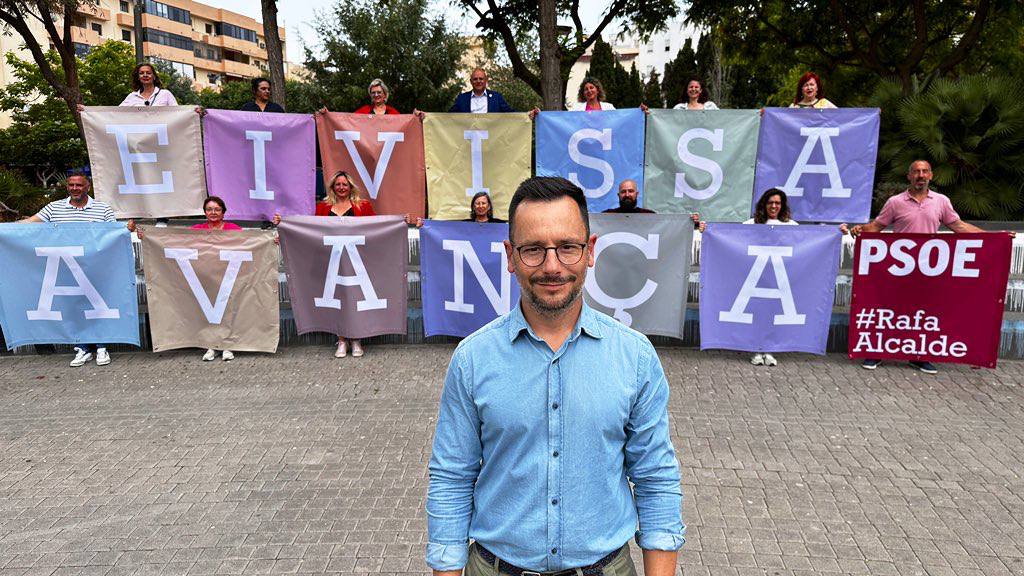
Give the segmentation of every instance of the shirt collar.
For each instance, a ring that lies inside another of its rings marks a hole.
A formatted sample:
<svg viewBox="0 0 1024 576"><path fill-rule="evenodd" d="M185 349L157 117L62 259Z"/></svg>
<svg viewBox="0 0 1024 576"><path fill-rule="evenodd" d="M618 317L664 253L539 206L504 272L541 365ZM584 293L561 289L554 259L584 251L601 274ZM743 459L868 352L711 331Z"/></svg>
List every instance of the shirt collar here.
<svg viewBox="0 0 1024 576"><path fill-rule="evenodd" d="M582 332L594 338L600 339L605 336L605 330L595 312L584 300L580 316L570 336L570 340L574 340ZM522 301L514 307L509 316L509 342L515 341L522 332L527 331L535 340L540 340L529 325L524 316L521 307Z"/></svg>
<svg viewBox="0 0 1024 576"><path fill-rule="evenodd" d="M71 202L70 195L65 200L66 204L73 209L78 210L85 210L91 207L94 201L92 197L87 194L87 201L85 206L81 208L74 206Z"/></svg>
<svg viewBox="0 0 1024 576"><path fill-rule="evenodd" d="M909 201L916 202L913 198L909 189L906 189L903 194L905 195L905 199ZM933 192L929 188L925 196L926 199L933 198Z"/></svg>

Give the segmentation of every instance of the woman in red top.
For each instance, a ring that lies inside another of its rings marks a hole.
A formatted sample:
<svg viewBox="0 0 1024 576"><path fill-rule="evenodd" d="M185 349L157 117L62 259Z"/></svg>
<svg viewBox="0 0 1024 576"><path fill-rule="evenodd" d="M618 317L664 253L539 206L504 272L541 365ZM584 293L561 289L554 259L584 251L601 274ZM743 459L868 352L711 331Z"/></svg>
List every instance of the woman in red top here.
<svg viewBox="0 0 1024 576"><path fill-rule="evenodd" d="M368 90L371 100L371 104L360 107L353 112L356 114L381 115L397 115L401 113L395 108L387 104L390 91L380 78L372 80ZM326 106L317 111L320 113L325 113L329 112Z"/></svg>
<svg viewBox="0 0 1024 576"><path fill-rule="evenodd" d="M226 212L226 206L224 201L220 198L216 196L208 196L204 202L204 213L206 217L206 222L193 225L191 229L226 230L242 230L242 228L236 224L224 221L224 215ZM203 361L213 361L216 357L216 349L207 349L203 356ZM227 361L233 360L234 356L232 351L226 349L222 351L222 360Z"/></svg>
<svg viewBox="0 0 1024 576"><path fill-rule="evenodd" d="M369 200L364 198L360 189L354 185L346 171L339 171L333 177L328 186L326 199L316 205L316 216L372 216L376 215L372 205ZM344 336L339 335L335 357L341 358L346 356L348 351L348 342ZM352 357L360 357L364 355L360 339L351 339Z"/></svg>

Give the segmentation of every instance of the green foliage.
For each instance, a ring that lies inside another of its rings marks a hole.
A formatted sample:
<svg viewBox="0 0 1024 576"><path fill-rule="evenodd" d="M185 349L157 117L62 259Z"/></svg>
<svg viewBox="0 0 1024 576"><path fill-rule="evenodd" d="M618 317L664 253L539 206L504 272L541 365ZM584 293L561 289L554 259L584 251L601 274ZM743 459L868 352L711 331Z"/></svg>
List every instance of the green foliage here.
<svg viewBox="0 0 1024 576"><path fill-rule="evenodd" d="M0 221L7 222L22 219L38 212L51 198L47 191L34 186L19 172L12 170L0 168Z"/></svg>
<svg viewBox="0 0 1024 576"><path fill-rule="evenodd" d="M515 76L511 68L507 66L491 66L486 69L488 76L488 85L490 89L500 92L511 107L518 111L526 111L542 107L542 98L523 81Z"/></svg>
<svg viewBox="0 0 1024 576"><path fill-rule="evenodd" d="M135 65L134 47L124 42L110 40L102 44L94 47L79 65L79 73L83 94L83 101L86 105L113 106L120 104L128 93L132 91L131 74Z"/></svg>
<svg viewBox="0 0 1024 576"><path fill-rule="evenodd" d="M200 101L199 96L193 86L193 79L184 77L176 72L167 61L155 59L151 62L156 68L160 77L163 89L170 91L179 105L199 105Z"/></svg>
<svg viewBox="0 0 1024 576"><path fill-rule="evenodd" d="M367 91L370 81L380 77L391 90L389 104L406 113L416 108L429 111L446 111L461 88L456 76L466 46L458 33L450 29L444 18L427 15L427 0L396 0L385 7L369 0L339 0L330 12L324 14L314 26L323 44L321 54L306 49L306 65L314 75L314 82L324 88L322 103L332 110L350 111L369 102Z"/></svg>
<svg viewBox="0 0 1024 576"><path fill-rule="evenodd" d="M634 63L625 79L625 84L620 88L619 105L624 108L633 108L638 107L643 102L644 86L639 73Z"/></svg>
<svg viewBox="0 0 1024 576"><path fill-rule="evenodd" d="M687 39L675 58L665 65L662 87L663 98L667 106L671 107L678 103L687 101L686 88L689 79L697 76L696 55L692 47L691 39Z"/></svg>
<svg viewBox="0 0 1024 576"><path fill-rule="evenodd" d="M233 81L224 83L221 87L219 91L211 88L205 88L198 93L199 104L205 108L211 109L232 110L236 110L253 99L250 81Z"/></svg>
<svg viewBox="0 0 1024 576"><path fill-rule="evenodd" d="M602 83L605 93L605 101L609 102L620 108L638 107L643 97L643 84L634 64L632 72L627 71L617 59L610 45L599 38L595 41L587 76L595 78ZM578 100L578 94L569 94L567 100L574 101Z"/></svg>
<svg viewBox="0 0 1024 576"><path fill-rule="evenodd" d="M665 107L665 102L663 98L661 85L659 81L659 76L656 70L652 72L650 77L644 85L643 92L643 100L646 105L653 108L661 108Z"/></svg>

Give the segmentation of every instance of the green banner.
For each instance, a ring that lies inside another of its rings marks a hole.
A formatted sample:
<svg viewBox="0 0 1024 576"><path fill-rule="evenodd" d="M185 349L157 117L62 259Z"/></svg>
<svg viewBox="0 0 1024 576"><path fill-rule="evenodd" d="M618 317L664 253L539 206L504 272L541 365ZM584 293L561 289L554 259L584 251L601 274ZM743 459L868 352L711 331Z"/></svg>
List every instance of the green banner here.
<svg viewBox="0 0 1024 576"><path fill-rule="evenodd" d="M716 110L700 111L652 109L646 124L644 206L660 213L699 213L704 221L741 222L749 218L752 196L760 117L758 110Z"/></svg>

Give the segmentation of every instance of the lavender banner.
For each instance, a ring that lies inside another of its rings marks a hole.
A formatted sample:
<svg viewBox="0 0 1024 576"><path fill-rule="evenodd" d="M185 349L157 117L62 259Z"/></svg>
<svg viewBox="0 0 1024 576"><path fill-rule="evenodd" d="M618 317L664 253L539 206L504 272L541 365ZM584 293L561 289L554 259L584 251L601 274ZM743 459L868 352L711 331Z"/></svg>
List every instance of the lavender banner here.
<svg viewBox="0 0 1024 576"><path fill-rule="evenodd" d="M709 223L702 239L701 255L700 312L701 350L718 348L759 352L781 352L794 351L825 354L841 245L841 233L833 226L782 226Z"/></svg>

